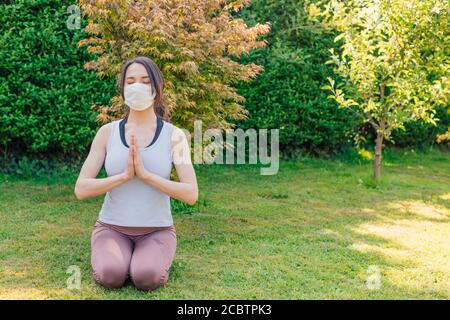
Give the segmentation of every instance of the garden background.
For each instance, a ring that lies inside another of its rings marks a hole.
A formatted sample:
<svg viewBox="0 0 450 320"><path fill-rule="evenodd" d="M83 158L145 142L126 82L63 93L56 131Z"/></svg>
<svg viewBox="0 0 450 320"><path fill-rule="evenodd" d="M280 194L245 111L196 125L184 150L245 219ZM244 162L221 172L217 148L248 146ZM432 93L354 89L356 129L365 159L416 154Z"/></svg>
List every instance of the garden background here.
<svg viewBox="0 0 450 320"><path fill-rule="evenodd" d="M329 48L341 49L334 31L318 30L308 21L305 0L255 0L233 15L252 26L270 21L270 31L260 37L268 43L235 60L243 64L254 63L264 68L252 81L236 83L237 92L246 99L241 105L250 113L247 119L228 119L240 128L279 129L281 160L278 175L261 177L258 165L195 165L200 189L200 199L193 207L171 200L178 238L178 247L169 282L162 289L149 293L139 292L131 285L121 290L107 290L95 285L90 277L90 234L104 196L79 201L74 196L73 189L79 171L101 122L98 109L91 107L109 105L117 92L114 76L101 76L83 66L98 57L78 44L89 36L85 29L89 21L83 15L80 28L68 28L66 23L75 12L67 9L77 1L59 0L20 0L0 2L0 298L40 298L137 298L235 298L338 299L407 298L448 299L450 295L449 275L450 265L450 157L448 141L437 141L450 127L449 104L435 106L436 125L420 121L404 123L406 128L393 130L392 141L385 141L381 181L372 178L375 130L346 108L341 108L324 87L334 75ZM67 289L68 268L74 265L81 269L81 289ZM173 110L174 124L181 124L183 111ZM373 280L380 286L370 287Z"/></svg>

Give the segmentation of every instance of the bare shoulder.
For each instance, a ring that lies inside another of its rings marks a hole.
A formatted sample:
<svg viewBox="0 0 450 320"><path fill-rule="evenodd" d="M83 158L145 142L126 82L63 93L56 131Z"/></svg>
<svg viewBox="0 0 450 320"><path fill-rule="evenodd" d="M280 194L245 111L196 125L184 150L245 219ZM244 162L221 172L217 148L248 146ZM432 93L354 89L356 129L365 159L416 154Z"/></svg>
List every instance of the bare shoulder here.
<svg viewBox="0 0 450 320"><path fill-rule="evenodd" d="M184 130L180 128L173 124L172 123L173 128L171 138L172 144L179 142L186 141L186 134Z"/></svg>
<svg viewBox="0 0 450 320"><path fill-rule="evenodd" d="M173 163L180 169L179 165L192 165L191 160L191 151L190 134L188 130L180 128L174 125L173 126L171 141L171 152L172 150Z"/></svg>
<svg viewBox="0 0 450 320"><path fill-rule="evenodd" d="M97 135L99 135L102 139L106 138L106 139L110 136L112 129L112 122L109 122L109 123L102 125L98 130Z"/></svg>
<svg viewBox="0 0 450 320"><path fill-rule="evenodd" d="M108 123L103 125L98 129L96 134L92 143L92 147L95 148L105 148L112 130L112 121Z"/></svg>

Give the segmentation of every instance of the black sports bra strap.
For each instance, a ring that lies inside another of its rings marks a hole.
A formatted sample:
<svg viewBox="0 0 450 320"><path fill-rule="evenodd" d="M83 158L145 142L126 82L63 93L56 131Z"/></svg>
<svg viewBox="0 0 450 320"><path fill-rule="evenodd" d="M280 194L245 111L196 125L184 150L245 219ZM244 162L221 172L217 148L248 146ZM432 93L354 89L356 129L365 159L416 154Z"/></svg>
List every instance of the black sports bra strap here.
<svg viewBox="0 0 450 320"><path fill-rule="evenodd" d="M125 125L128 119L128 115L119 122L119 126L120 138L123 144L128 148L129 148L129 146L126 141L125 136ZM157 140L164 124L163 120L158 115L157 117L157 126L155 134L152 141L151 142L147 147L149 147L154 144Z"/></svg>

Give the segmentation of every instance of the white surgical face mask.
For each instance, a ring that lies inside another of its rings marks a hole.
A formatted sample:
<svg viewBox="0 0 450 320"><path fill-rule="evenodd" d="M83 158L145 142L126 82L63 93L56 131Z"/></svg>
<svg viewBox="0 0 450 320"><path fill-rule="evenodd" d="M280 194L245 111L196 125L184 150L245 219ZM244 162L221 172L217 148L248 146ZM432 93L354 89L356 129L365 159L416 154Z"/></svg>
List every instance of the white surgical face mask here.
<svg viewBox="0 0 450 320"><path fill-rule="evenodd" d="M147 109L149 107L153 106L156 94L150 85L137 82L124 87L124 92L125 104L132 109L139 111Z"/></svg>

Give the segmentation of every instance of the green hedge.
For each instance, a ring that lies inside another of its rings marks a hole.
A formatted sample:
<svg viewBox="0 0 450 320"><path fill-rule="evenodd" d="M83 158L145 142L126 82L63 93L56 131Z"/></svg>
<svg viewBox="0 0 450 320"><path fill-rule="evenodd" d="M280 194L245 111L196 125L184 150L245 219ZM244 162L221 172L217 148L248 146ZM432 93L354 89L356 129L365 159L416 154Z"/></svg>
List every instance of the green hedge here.
<svg viewBox="0 0 450 320"><path fill-rule="evenodd" d="M239 85L239 91L246 99L245 107L250 111L250 120L237 122L240 127L271 128L280 128L280 141L282 150L301 149L319 154L326 153L338 153L347 147L353 146L354 129L362 126L349 111L338 109L336 103L326 98L331 93L320 88L328 83L327 76L335 77L332 71L333 66L323 64L330 58L328 49L333 46L336 52L340 50L333 41L335 34L326 33L309 26L304 9L305 0L253 0L252 4L240 15L250 25L269 20L273 28L267 38L269 46L240 59L244 62L254 62L263 66L265 70L253 83ZM393 135L398 147L421 147L435 144L436 134L445 132L450 122L449 114L442 107L438 112L438 116L441 120L437 127L419 122L406 124L406 131L397 130ZM367 145L373 145L369 131Z"/></svg>
<svg viewBox="0 0 450 320"><path fill-rule="evenodd" d="M76 1L46 0L17 0L19 1L1 2L0 8L0 145L2 156L13 154L27 155L32 157L44 154L50 156L59 154L74 155L85 152L99 127L95 120L96 114L91 108L92 103L103 104L108 103L114 89L114 83L111 79L99 80L94 73L83 70L83 64L89 59L84 49L77 49L77 42L86 35L83 29L85 22L81 22L81 29L70 30L65 23L71 14L66 9Z"/></svg>
<svg viewBox="0 0 450 320"><path fill-rule="evenodd" d="M60 157L81 159L86 152L99 126L95 120L96 114L91 108L92 103L107 104L116 91L113 79L99 79L94 73L83 70L83 64L90 59L84 48L77 49L78 41L87 36L83 29L86 23L83 19L79 30L69 30L65 24L71 13L66 10L76 0L18 0L0 2L0 157L26 157L30 159ZM263 66L265 71L249 84L239 84L238 90L246 99L245 106L250 112L250 119L236 123L242 128L280 128L280 148L286 152L301 149L310 151L316 154L336 153L353 144L353 131L359 124L349 111L338 109L334 101L327 99L329 92L319 89L326 83L326 77L332 75L332 67L323 63L329 59L328 47L337 45L333 42L334 34L322 33L305 26L306 20L302 0L254 0L253 4L239 14L250 25L266 21L271 21L272 29L267 39L271 45L241 58L242 62L254 62ZM450 122L444 107L437 116L442 119L438 127L416 123L407 125L407 132L394 132L395 145L403 147L434 144L436 133L443 132Z"/></svg>
<svg viewBox="0 0 450 320"><path fill-rule="evenodd" d="M442 106L437 108L436 109L436 116L439 120L436 126L422 122L409 122L405 124L405 130L397 130L393 132L392 137L395 143L394 146L402 148L412 147L421 148L425 148L436 144L436 136L445 132L450 126L450 108Z"/></svg>
<svg viewBox="0 0 450 320"><path fill-rule="evenodd" d="M257 22L271 21L271 32L266 38L269 43L268 47L256 51L240 60L246 62L254 62L263 66L264 70L253 83L239 85L239 92L246 98L245 107L250 111L249 120L238 122L241 127L280 128L280 147L284 150L302 149L316 153L337 153L353 143L353 130L358 123L349 110L338 109L335 102L326 98L330 93L320 88L327 83L326 77L333 75L332 67L324 64L329 58L329 47L338 49L333 41L335 34L319 32L307 26L306 14L303 9L303 0L254 0L252 5L245 9L241 16L251 26Z"/></svg>

